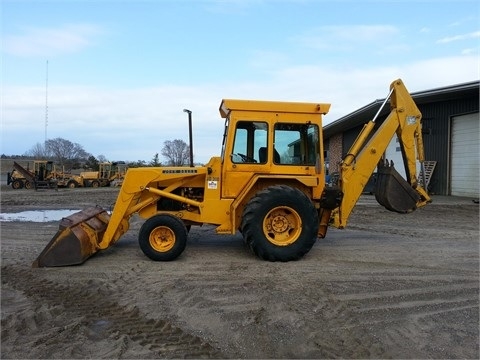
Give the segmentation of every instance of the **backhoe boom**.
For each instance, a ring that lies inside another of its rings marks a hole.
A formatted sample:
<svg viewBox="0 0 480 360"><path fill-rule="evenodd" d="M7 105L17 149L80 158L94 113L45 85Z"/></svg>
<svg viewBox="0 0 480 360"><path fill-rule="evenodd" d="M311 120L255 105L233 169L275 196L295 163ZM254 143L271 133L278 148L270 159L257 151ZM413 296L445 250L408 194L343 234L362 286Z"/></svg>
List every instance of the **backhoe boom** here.
<svg viewBox="0 0 480 360"><path fill-rule="evenodd" d="M408 194L393 194L392 188L385 184L382 188L376 187L378 201L385 206L384 202L389 202L389 197L396 196L400 199L406 199L399 208L389 208L393 206L386 206L390 210L401 212L409 212L430 202L430 198L425 190L417 183L416 168L416 161L424 162L423 144L421 128L421 113L401 80L395 80L390 86L390 93L382 106L389 100L391 111L380 127L374 133L375 119L366 124L340 165L340 175L338 184L343 194L341 205L333 212L333 226L340 228L344 228L353 208L361 195L364 188L384 154L390 142L396 133L400 143L406 170L408 184L402 184ZM392 167L388 167L389 176L395 171L396 180L401 181L400 177ZM412 204L409 200L413 196L411 189L418 194L418 199ZM377 178L377 183L383 183L382 179Z"/></svg>

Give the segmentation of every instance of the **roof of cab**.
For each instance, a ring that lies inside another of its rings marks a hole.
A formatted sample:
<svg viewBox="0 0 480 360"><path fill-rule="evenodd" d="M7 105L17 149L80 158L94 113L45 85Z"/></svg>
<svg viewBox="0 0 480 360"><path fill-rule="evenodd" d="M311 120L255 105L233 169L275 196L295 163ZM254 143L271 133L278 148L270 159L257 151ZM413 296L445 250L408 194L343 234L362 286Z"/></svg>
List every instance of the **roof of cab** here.
<svg viewBox="0 0 480 360"><path fill-rule="evenodd" d="M324 103L314 103L294 102L272 101L248 100L226 99L222 99L219 110L222 118L226 118L231 111L248 111L271 112L302 113L321 114L325 115L330 110L330 104Z"/></svg>

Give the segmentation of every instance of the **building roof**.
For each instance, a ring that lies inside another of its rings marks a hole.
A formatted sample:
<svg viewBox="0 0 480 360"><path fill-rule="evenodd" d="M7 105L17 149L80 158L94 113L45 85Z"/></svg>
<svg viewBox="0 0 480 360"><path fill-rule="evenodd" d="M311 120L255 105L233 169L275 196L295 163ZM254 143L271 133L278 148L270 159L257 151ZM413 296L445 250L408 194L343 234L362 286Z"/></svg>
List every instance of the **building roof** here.
<svg viewBox="0 0 480 360"><path fill-rule="evenodd" d="M475 96L479 96L480 81L475 81L428 90L410 93L417 105L441 101L445 101L458 98ZM334 134L348 130L364 124L373 119L385 99L378 99L367 105L351 113L346 115L323 127L324 138L328 138ZM390 110L388 106L385 106L378 116L386 116Z"/></svg>

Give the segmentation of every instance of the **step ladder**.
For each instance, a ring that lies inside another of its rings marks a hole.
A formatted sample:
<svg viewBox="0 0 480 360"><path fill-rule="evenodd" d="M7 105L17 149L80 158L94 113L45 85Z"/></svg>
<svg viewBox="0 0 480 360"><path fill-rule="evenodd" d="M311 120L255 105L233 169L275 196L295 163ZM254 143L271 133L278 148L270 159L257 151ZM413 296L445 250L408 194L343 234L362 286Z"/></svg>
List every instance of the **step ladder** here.
<svg viewBox="0 0 480 360"><path fill-rule="evenodd" d="M418 182L424 189L428 191L428 187L434 170L436 165L437 161L425 161L423 162L424 166L423 167L425 171L425 177L426 185L423 184L423 177L424 179L423 173L423 169L421 169L418 178Z"/></svg>

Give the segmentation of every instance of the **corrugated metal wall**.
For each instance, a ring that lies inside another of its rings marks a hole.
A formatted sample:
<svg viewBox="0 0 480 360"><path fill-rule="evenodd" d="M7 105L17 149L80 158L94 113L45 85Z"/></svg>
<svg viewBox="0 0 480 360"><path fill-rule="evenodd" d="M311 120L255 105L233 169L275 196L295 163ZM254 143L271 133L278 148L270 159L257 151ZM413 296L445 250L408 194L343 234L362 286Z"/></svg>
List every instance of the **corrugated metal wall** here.
<svg viewBox="0 0 480 360"><path fill-rule="evenodd" d="M478 98L469 98L417 105L422 113L423 135L425 154L425 159L430 160L437 161L437 163L431 179L429 189L432 194L449 195L449 172L450 150L450 121L451 117L472 112L478 112L479 106L479 102Z"/></svg>

